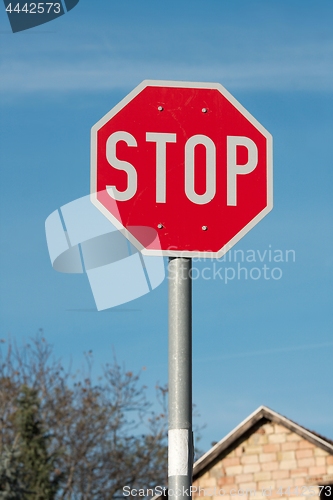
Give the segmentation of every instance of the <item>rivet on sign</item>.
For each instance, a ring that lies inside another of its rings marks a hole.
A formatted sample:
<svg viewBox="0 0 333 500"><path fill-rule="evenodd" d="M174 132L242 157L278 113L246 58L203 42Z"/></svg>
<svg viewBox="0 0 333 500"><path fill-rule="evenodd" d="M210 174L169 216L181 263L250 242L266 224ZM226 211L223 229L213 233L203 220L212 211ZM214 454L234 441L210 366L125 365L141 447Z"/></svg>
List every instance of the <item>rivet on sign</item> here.
<svg viewBox="0 0 333 500"><path fill-rule="evenodd" d="M205 231L209 230L208 229L208 226L202 226L202 230Z"/></svg>
<svg viewBox="0 0 333 500"><path fill-rule="evenodd" d="M158 106L158 110L161 111L163 111L164 108L162 106Z"/></svg>
<svg viewBox="0 0 333 500"><path fill-rule="evenodd" d="M202 112L205 113L207 113L208 109L207 111L207 108L202 108Z"/></svg>
<svg viewBox="0 0 333 500"><path fill-rule="evenodd" d="M160 223L156 226L160 229L162 229L164 227L163 224Z"/></svg>

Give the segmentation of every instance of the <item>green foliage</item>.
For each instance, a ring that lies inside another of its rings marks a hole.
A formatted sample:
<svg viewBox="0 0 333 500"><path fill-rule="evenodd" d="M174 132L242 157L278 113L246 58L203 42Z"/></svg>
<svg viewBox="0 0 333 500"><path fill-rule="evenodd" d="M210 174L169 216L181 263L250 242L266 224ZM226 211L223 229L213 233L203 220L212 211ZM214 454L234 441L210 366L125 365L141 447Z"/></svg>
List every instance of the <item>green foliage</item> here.
<svg viewBox="0 0 333 500"><path fill-rule="evenodd" d="M23 485L22 466L19 459L20 453L15 442L14 445L10 448L6 446L2 451L0 458L0 500L25 500L25 493L26 491Z"/></svg>
<svg viewBox="0 0 333 500"><path fill-rule="evenodd" d="M53 500L58 489L60 477L56 473L55 456L49 455L48 448L50 439L44 429L40 414L40 402L38 398L38 391L23 384L17 402L18 409L15 414L16 426L19 436L20 456L23 472L23 481L26 487L29 492L26 496L27 500Z"/></svg>

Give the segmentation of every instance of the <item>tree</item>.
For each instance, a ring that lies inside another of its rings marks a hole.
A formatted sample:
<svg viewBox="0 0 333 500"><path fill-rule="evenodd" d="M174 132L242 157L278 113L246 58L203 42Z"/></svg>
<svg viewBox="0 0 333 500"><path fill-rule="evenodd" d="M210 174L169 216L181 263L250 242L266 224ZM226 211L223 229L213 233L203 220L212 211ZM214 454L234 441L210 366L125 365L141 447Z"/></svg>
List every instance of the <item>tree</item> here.
<svg viewBox="0 0 333 500"><path fill-rule="evenodd" d="M19 458L22 465L22 470L23 482L27 489L25 497L29 500L53 500L59 487L60 479L60 475L56 466L56 459L55 455L50 455L48 451L48 445L50 438L45 431L43 423L40 417L40 402L38 398L38 391L23 384L17 403L18 408L15 413L16 425L18 433L20 450Z"/></svg>
<svg viewBox="0 0 333 500"><path fill-rule="evenodd" d="M92 353L87 353L85 373L73 374L64 368L59 360L52 360L52 349L41 333L21 349L9 342L5 353L1 349L0 368L0 452L2 463L7 460L5 470L8 478L5 485L12 484L12 494L21 487L21 496L3 497L3 499L66 500L108 500L122 494L123 486L147 488L166 484L167 461L165 400L167 391L162 387L157 388L162 405L162 412L154 413L146 397L146 388L140 385L140 374L134 374L118 364L116 360L105 368L102 376L95 383L91 377ZM14 441L19 451L10 456L8 451Z"/></svg>

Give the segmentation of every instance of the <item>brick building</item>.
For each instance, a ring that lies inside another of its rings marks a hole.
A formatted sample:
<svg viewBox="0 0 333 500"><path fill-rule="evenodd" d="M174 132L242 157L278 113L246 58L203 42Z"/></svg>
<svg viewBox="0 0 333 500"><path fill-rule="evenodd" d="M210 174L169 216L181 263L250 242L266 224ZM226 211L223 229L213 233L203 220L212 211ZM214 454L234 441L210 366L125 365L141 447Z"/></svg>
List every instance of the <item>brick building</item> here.
<svg viewBox="0 0 333 500"><path fill-rule="evenodd" d="M193 486L198 489L192 496L214 500L238 500L245 499L262 500L266 497L273 499L277 498L299 500L306 500L306 497L319 498L329 500L333 487L333 441L303 427L266 407L261 406L231 432L215 445L194 464L193 477Z"/></svg>

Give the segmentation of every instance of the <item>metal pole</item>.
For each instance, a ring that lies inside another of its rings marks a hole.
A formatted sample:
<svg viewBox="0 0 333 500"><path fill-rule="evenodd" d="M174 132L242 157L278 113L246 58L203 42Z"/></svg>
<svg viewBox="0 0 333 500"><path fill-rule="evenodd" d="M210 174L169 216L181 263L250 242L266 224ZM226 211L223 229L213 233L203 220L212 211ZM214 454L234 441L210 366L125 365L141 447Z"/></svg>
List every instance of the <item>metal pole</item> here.
<svg viewBox="0 0 333 500"><path fill-rule="evenodd" d="M169 258L169 265L169 402L169 425L168 456L169 496L174 500L184 499L190 500L191 494L193 459L192 414L192 321L191 258Z"/></svg>

